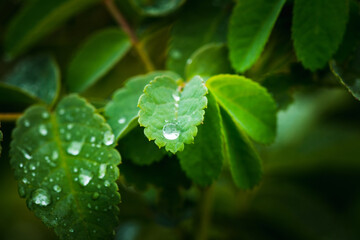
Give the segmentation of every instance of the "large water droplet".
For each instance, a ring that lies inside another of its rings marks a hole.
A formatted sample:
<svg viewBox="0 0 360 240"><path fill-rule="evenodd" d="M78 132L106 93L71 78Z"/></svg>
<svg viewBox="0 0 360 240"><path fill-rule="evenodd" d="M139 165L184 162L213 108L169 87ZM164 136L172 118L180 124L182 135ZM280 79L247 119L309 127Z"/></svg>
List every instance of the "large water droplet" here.
<svg viewBox="0 0 360 240"><path fill-rule="evenodd" d="M118 120L119 125L120 124L124 124L126 120L126 118L122 117Z"/></svg>
<svg viewBox="0 0 360 240"><path fill-rule="evenodd" d="M105 164L101 164L99 168L99 176L97 176L101 179L103 179L105 177L107 165Z"/></svg>
<svg viewBox="0 0 360 240"><path fill-rule="evenodd" d="M83 186L87 186L91 180L93 176L91 172L87 170L81 169L80 170L79 179L79 183Z"/></svg>
<svg viewBox="0 0 360 240"><path fill-rule="evenodd" d="M54 185L53 188L54 191L58 193L59 193L63 190L62 189L59 185Z"/></svg>
<svg viewBox="0 0 360 240"><path fill-rule="evenodd" d="M174 140L178 138L180 134L180 132L178 128L178 125L174 123L168 123L164 125L163 130L163 135L166 139L170 140Z"/></svg>
<svg viewBox="0 0 360 240"><path fill-rule="evenodd" d="M83 142L74 141L70 143L67 149L67 153L74 156L77 156L80 152L82 148L83 144Z"/></svg>
<svg viewBox="0 0 360 240"><path fill-rule="evenodd" d="M32 201L36 204L40 206L48 206L51 202L51 197L47 190L40 188L36 190L32 193Z"/></svg>
<svg viewBox="0 0 360 240"><path fill-rule="evenodd" d="M104 136L104 140L103 140L105 145L108 146L114 143L114 136L111 131L106 131L108 132L105 132Z"/></svg>

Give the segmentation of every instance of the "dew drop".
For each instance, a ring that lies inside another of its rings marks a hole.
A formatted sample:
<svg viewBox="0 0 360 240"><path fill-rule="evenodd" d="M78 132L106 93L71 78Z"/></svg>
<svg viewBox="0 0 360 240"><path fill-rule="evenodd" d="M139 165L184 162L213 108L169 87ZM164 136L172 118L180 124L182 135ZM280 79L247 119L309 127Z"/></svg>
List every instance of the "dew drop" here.
<svg viewBox="0 0 360 240"><path fill-rule="evenodd" d="M28 120L24 120L24 125L25 127L29 127L30 126L30 122Z"/></svg>
<svg viewBox="0 0 360 240"><path fill-rule="evenodd" d="M178 93L173 93L175 94L172 94L173 99L177 102L180 100L180 95L179 97Z"/></svg>
<svg viewBox="0 0 360 240"><path fill-rule="evenodd" d="M99 198L100 194L98 192L94 192L92 196L92 199L95 200Z"/></svg>
<svg viewBox="0 0 360 240"><path fill-rule="evenodd" d="M46 125L40 125L39 127L39 131L40 135L45 136L46 136L48 132L45 126Z"/></svg>
<svg viewBox="0 0 360 240"><path fill-rule="evenodd" d="M170 140L174 140L178 138L180 134L180 132L178 128L177 124L173 123L168 123L164 125L163 130L163 135L166 139Z"/></svg>
<svg viewBox="0 0 360 240"><path fill-rule="evenodd" d="M93 135L90 139L90 143L91 141L92 143L96 141L95 135L94 137Z"/></svg>
<svg viewBox="0 0 360 240"><path fill-rule="evenodd" d="M87 206L90 210L91 208L91 204L89 203L88 202Z"/></svg>
<svg viewBox="0 0 360 240"><path fill-rule="evenodd" d="M22 163L20 163L19 166L21 168L23 168L24 164Z"/></svg>
<svg viewBox="0 0 360 240"><path fill-rule="evenodd" d="M68 130L71 130L72 129L74 125L72 124L68 124L67 127Z"/></svg>
<svg viewBox="0 0 360 240"><path fill-rule="evenodd" d="M40 188L36 190L32 193L32 201L36 204L40 206L48 206L51 202L51 198L49 194L45 189Z"/></svg>
<svg viewBox="0 0 360 240"><path fill-rule="evenodd" d="M99 168L99 174L98 178L103 179L105 177L107 165L105 164L101 164Z"/></svg>
<svg viewBox="0 0 360 240"><path fill-rule="evenodd" d="M186 62L187 64L191 64L192 63L192 59L188 59Z"/></svg>
<svg viewBox="0 0 360 240"><path fill-rule="evenodd" d="M70 233L74 233L74 229L70 228L69 231Z"/></svg>
<svg viewBox="0 0 360 240"><path fill-rule="evenodd" d="M58 152L57 151L53 151L52 155L52 159L55 160L57 160L59 156Z"/></svg>
<svg viewBox="0 0 360 240"><path fill-rule="evenodd" d="M62 115L66 112L65 111L64 109L60 109L59 112L60 115Z"/></svg>
<svg viewBox="0 0 360 240"><path fill-rule="evenodd" d="M104 186L107 187L111 186L110 185L110 182L107 180L104 181Z"/></svg>
<svg viewBox="0 0 360 240"><path fill-rule="evenodd" d="M22 181L24 184L28 184L29 182L30 181L26 178L23 178Z"/></svg>
<svg viewBox="0 0 360 240"><path fill-rule="evenodd" d="M126 118L122 117L118 120L119 125L120 124L124 124L126 120Z"/></svg>
<svg viewBox="0 0 360 240"><path fill-rule="evenodd" d="M43 112L42 114L42 118L46 119L49 118L49 113L47 112Z"/></svg>
<svg viewBox="0 0 360 240"><path fill-rule="evenodd" d="M59 193L63 190L62 189L59 185L54 185L53 188L54 191L58 193Z"/></svg>
<svg viewBox="0 0 360 240"><path fill-rule="evenodd" d="M74 173L77 173L78 172L78 168L75 167L73 170Z"/></svg>
<svg viewBox="0 0 360 240"><path fill-rule="evenodd" d="M67 153L74 156L77 156L80 152L82 148L83 144L83 142L74 141L70 143L67 149Z"/></svg>
<svg viewBox="0 0 360 240"><path fill-rule="evenodd" d="M25 158L29 160L32 159L32 156L29 154L24 150L20 148L18 148L20 152L21 151Z"/></svg>
<svg viewBox="0 0 360 240"><path fill-rule="evenodd" d="M182 53L179 51L175 49L173 49L170 54L172 58L173 57L175 59L180 59L182 57Z"/></svg>
<svg viewBox="0 0 360 240"><path fill-rule="evenodd" d="M110 132L112 131L108 131L106 132L105 132L104 136L104 140L103 140L105 145L108 146L114 143L114 135Z"/></svg>
<svg viewBox="0 0 360 240"><path fill-rule="evenodd" d="M87 170L81 169L80 170L79 179L79 183L83 186L87 186L91 180L93 176L91 172Z"/></svg>
<svg viewBox="0 0 360 240"><path fill-rule="evenodd" d="M29 169L33 171L36 170L36 166L34 164L30 164L29 167Z"/></svg>

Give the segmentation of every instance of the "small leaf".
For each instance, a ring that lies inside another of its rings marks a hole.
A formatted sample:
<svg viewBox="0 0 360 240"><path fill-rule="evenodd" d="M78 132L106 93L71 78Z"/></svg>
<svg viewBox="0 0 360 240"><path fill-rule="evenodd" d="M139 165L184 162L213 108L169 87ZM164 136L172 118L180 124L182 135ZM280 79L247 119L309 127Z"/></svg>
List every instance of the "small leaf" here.
<svg viewBox="0 0 360 240"><path fill-rule="evenodd" d="M314 71L317 69L324 67L328 60L331 58L338 48L342 40L346 28L346 24L348 16L348 0L334 0L330 1L324 0L315 0L311 1L305 0L295 0L294 7L292 31L292 35L294 42L295 51L298 58L302 63L304 67Z"/></svg>
<svg viewBox="0 0 360 240"><path fill-rule="evenodd" d="M177 9L186 1L184 0L171 0L173 1L165 0L149 0L151 1L145 0L130 0L130 2L141 14L149 16L163 16L175 11Z"/></svg>
<svg viewBox="0 0 360 240"><path fill-rule="evenodd" d="M29 106L40 101L38 98L36 98L28 93L17 87L0 82L0 107L1 111L6 112L20 112L24 110Z"/></svg>
<svg viewBox="0 0 360 240"><path fill-rule="evenodd" d="M235 70L239 72L243 72L251 67L260 55L270 35L271 31L282 8L286 0L243 0L237 2L237 4L233 11L230 22L228 37L231 63Z"/></svg>
<svg viewBox="0 0 360 240"><path fill-rule="evenodd" d="M121 140L120 139L119 144L118 148L121 153L123 158L131 160L134 163L138 165L149 165L162 159L167 152L163 149L159 149L154 143L149 141L144 135L143 129L138 126L134 129Z"/></svg>
<svg viewBox="0 0 360 240"><path fill-rule="evenodd" d="M232 71L230 63L228 59L228 51L224 44L207 44L202 47L193 53L193 55L187 60L186 69L185 71L187 79L190 79L197 75L203 78L205 81L212 76L227 73L231 73Z"/></svg>
<svg viewBox="0 0 360 240"><path fill-rule="evenodd" d="M183 76L186 62L193 52L199 48L204 44L212 42L226 42L227 14L228 14L224 8L216 7L212 5L212 1L188 1L183 12L176 23L175 23L171 33L172 37L169 48L169 55L167 59L167 68Z"/></svg>
<svg viewBox="0 0 360 240"><path fill-rule="evenodd" d="M120 196L117 191L116 181L119 175L117 166L120 162L120 155L114 148L114 138L109 127L101 116L95 113L93 107L77 96L72 95L63 99L52 114L45 107L37 105L29 108L17 122L17 126L13 133L13 140L11 144L11 164L15 171L15 175L19 182L19 193L21 197L26 198L28 207L48 226L53 228L61 239L111 239L113 230L117 224L118 204L120 200Z"/></svg>
<svg viewBox="0 0 360 240"><path fill-rule="evenodd" d="M6 76L4 81L5 83L16 87L36 98L37 98L50 105L54 103L59 95L60 87L60 72L57 64L51 56L47 55L36 55L38 56L29 57L24 59L18 63L10 73Z"/></svg>
<svg viewBox="0 0 360 240"><path fill-rule="evenodd" d="M274 101L267 91L259 84L241 76L231 75L219 75L211 78L207 81L207 86L212 94L214 95L218 103L226 110L239 126L251 137L256 141L267 144L273 142L276 134L276 105Z"/></svg>
<svg viewBox="0 0 360 240"><path fill-rule="evenodd" d="M110 126L111 126L116 137L118 139L122 138L125 134L136 126L135 120L137 119L139 110L137 106L139 98L142 94L145 87L148 83L156 77L166 75L173 78L177 80L181 78L177 74L167 71L158 71L143 75L139 75L128 79L124 87L118 90L114 93L112 101L107 104L105 108L105 115Z"/></svg>
<svg viewBox="0 0 360 240"><path fill-rule="evenodd" d="M222 166L222 161L224 157L223 148L223 142L221 130L221 124L220 111L215 99L210 93L207 97L208 99L208 106L206 110L204 124L199 126L198 133L193 144L188 145L182 152L177 153L182 168L191 179L196 183L203 186L210 185L220 174Z"/></svg>
<svg viewBox="0 0 360 240"><path fill-rule="evenodd" d="M168 151L175 153L184 149L184 143L189 144L193 142L197 132L197 125L202 123L204 115L204 109L207 105L207 100L206 96L207 90L201 77L196 77L188 82L182 92L176 82L176 80L168 76L161 76L156 78L147 85L144 90L144 94L140 97L139 102L140 111L139 114L139 125L145 127L144 133L149 140L155 140L156 145L163 147Z"/></svg>
<svg viewBox="0 0 360 240"><path fill-rule="evenodd" d="M34 1L27 1L25 6L12 20L5 36L4 45L9 58L13 58L22 53L46 35L54 31L57 27L76 14L86 8L94 4L97 0L38 0Z"/></svg>
<svg viewBox="0 0 360 240"><path fill-rule="evenodd" d="M77 92L81 92L93 84L100 78L106 74L127 52L130 49L131 45L129 38L124 32L117 28L109 28L98 32L93 35L78 49L70 63L67 70L67 76L66 81L71 91Z"/></svg>
<svg viewBox="0 0 360 240"><path fill-rule="evenodd" d="M221 111L221 115L223 120L223 127L226 138L226 142L227 156L230 164L230 168L233 179L235 183L239 188L244 189L249 189L253 187L258 184L261 178L262 172L261 161L253 146L251 142L248 138L236 125L231 118L225 111Z"/></svg>
<svg viewBox="0 0 360 240"><path fill-rule="evenodd" d="M360 45L357 50L353 56L348 60L343 63L338 63L334 60L330 60L330 68L332 72L348 90L357 100L360 100L360 68L359 70L360 62Z"/></svg>

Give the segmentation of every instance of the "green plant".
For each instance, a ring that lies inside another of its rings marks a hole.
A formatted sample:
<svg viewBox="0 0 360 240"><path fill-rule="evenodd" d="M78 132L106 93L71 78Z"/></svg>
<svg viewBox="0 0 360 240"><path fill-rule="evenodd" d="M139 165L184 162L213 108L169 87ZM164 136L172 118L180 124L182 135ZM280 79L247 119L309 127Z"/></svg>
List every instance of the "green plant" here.
<svg viewBox="0 0 360 240"><path fill-rule="evenodd" d="M3 16L6 25L2 48L4 58L0 70L4 78L0 85L0 122L16 122L15 128L10 124L4 134L12 134L10 162L18 182L19 196L26 199L28 208L62 239L111 239L115 232L122 209L118 190L125 182L132 183L140 190L146 190L149 183L158 187L156 194L166 214L175 210L181 195L192 185L201 195L200 223L195 235L197 239L207 239L213 185L223 172L230 172L235 186L243 190L252 189L260 183L263 171L260 152L275 141L277 126L277 112L291 105L294 90L305 90L339 86L337 77L359 101L360 88L359 81L359 2L354 0L293 0L183 1L105 0L28 0L21 3L14 1L1 3L1 12L18 7L17 13ZM175 225L187 218L176 212ZM152 201L154 197L151 192L145 191L144 196ZM125 175L119 178L119 168ZM121 155L124 161L120 167Z"/></svg>

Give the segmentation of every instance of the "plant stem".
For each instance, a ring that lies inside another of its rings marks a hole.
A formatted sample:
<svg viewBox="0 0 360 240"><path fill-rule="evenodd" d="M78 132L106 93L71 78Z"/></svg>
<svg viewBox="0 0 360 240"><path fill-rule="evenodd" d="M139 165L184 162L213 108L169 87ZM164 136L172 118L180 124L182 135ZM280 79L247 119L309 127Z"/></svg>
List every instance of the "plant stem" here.
<svg viewBox="0 0 360 240"><path fill-rule="evenodd" d="M8 122L15 121L23 115L23 113L0 113L0 121Z"/></svg>
<svg viewBox="0 0 360 240"><path fill-rule="evenodd" d="M213 200L213 186L208 187L210 188L205 189L203 194L202 195L202 207L200 210L200 220L199 231L198 231L196 239L199 240L207 240L208 238L208 230L211 223L211 215Z"/></svg>
<svg viewBox="0 0 360 240"><path fill-rule="evenodd" d="M143 46L139 41L136 35L133 30L128 23L117 7L114 2L114 0L104 0L104 3L107 8L109 12L122 30L128 35L131 41L133 46L137 52L139 56L143 62L145 66L147 71L150 72L155 70L154 66L149 57L146 51Z"/></svg>

